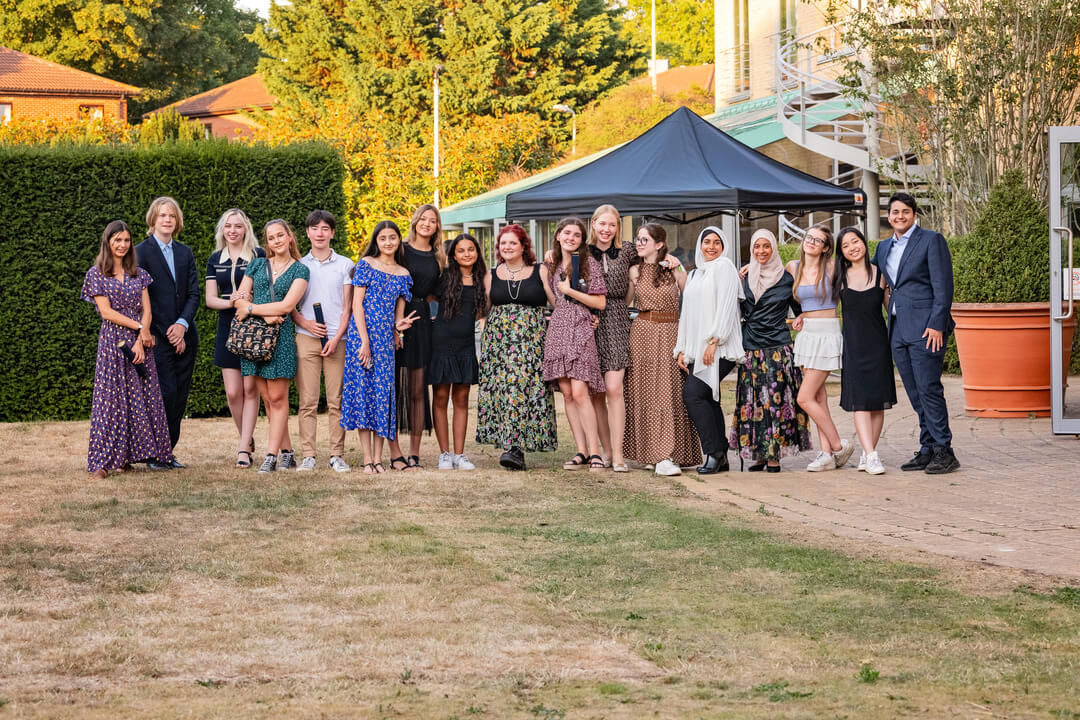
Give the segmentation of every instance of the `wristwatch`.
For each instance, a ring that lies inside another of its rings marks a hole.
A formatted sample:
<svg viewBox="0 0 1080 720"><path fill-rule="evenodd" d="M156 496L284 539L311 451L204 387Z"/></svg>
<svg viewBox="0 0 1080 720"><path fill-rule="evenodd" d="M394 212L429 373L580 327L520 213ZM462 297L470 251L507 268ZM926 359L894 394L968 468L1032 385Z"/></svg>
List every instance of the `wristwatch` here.
<svg viewBox="0 0 1080 720"><path fill-rule="evenodd" d="M247 312L248 312L248 315L252 315L253 313L253 304L249 304Z"/></svg>

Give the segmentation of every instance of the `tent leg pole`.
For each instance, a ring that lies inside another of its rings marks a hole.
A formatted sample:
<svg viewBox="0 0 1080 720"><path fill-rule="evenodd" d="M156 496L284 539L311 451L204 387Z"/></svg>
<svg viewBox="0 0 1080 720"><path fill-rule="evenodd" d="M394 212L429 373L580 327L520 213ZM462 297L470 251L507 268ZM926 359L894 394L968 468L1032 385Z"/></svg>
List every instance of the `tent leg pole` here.
<svg viewBox="0 0 1080 720"><path fill-rule="evenodd" d="M721 220L721 228L726 236L729 240L725 249L724 254L734 263L737 268L741 266L741 238L739 230L739 217L737 214L731 215L724 214Z"/></svg>

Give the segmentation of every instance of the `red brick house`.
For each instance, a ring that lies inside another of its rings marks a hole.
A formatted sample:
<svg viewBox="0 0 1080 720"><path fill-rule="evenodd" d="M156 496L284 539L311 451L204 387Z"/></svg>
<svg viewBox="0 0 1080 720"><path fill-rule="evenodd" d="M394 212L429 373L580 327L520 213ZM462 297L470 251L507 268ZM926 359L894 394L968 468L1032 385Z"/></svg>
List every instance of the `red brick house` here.
<svg viewBox="0 0 1080 720"><path fill-rule="evenodd" d="M144 114L144 119L169 108L175 109L181 116L202 123L208 136L233 139L250 136L259 125L243 113L258 109L271 112L277 100L267 89L260 75L254 74Z"/></svg>
<svg viewBox="0 0 1080 720"><path fill-rule="evenodd" d="M49 119L66 120L86 116L127 120L127 99L140 94L140 88L107 79L4 47L0 47L0 122L7 122L10 118L27 119Z"/></svg>

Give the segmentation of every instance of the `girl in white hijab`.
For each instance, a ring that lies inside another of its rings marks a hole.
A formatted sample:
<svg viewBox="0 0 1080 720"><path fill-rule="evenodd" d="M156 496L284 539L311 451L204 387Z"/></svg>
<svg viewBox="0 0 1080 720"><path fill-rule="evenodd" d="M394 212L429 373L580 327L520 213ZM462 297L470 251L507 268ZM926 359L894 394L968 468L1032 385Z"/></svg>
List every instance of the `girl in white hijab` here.
<svg viewBox="0 0 1080 720"><path fill-rule="evenodd" d="M723 255L726 239L722 230L711 225L702 230L698 238L695 253L695 268L687 278L674 353L677 363L689 373L683 389L683 400L700 438L705 461L697 470L699 474L709 474L728 470L727 452L730 447L725 433L724 416L720 403L720 382L744 356L741 338L739 300L744 297L738 272L733 263Z"/></svg>

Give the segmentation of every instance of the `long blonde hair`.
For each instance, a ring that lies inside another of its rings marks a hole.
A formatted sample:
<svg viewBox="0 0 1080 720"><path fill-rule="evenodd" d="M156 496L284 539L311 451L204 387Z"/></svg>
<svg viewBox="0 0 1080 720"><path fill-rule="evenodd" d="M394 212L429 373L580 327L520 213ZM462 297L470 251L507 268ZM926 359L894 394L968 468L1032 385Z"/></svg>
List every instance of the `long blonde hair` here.
<svg viewBox="0 0 1080 720"><path fill-rule="evenodd" d="M237 215L245 229L244 238L239 255L245 262L250 262L255 256L255 251L258 246L258 241L253 229L252 223L244 211L238 208L232 208L225 211L220 217L217 223L215 233L215 251L221 251L226 247L227 243L224 237L224 227L230 216ZM235 264L236 258L230 258Z"/></svg>
<svg viewBox="0 0 1080 720"><path fill-rule="evenodd" d="M423 214L429 210L434 211L436 218L436 229L432 236L430 241L436 257L440 270L445 269L447 264L447 257L443 244L441 215L437 207L431 204L425 204L420 206L414 211L405 240L406 244L412 245L416 235L416 227Z"/></svg>
<svg viewBox="0 0 1080 720"><path fill-rule="evenodd" d="M823 223L812 226L808 230L819 230L824 234L826 242L822 245L822 251L817 260L818 274L816 285L818 289L816 293L820 300L826 300L833 297L832 284L829 279L829 265L834 246L833 235L831 230L827 224ZM800 242L800 257L795 272L792 292L796 300L800 299L797 294L806 260L804 245Z"/></svg>
<svg viewBox="0 0 1080 720"><path fill-rule="evenodd" d="M593 225L598 218L605 214L615 214L617 228L613 242L614 247L621 249L622 245L621 232L621 217L619 212L612 204L605 204L598 207L594 212L588 225L587 245L597 245L597 239L593 229Z"/></svg>
<svg viewBox="0 0 1080 720"><path fill-rule="evenodd" d="M275 224L280 225L284 228L290 239L289 249L289 253L293 260L300 260L301 256L298 249L294 230L286 220L278 218L271 220L264 225L263 231L264 241L267 241L267 263L272 255L269 251L268 236L269 228Z"/></svg>

